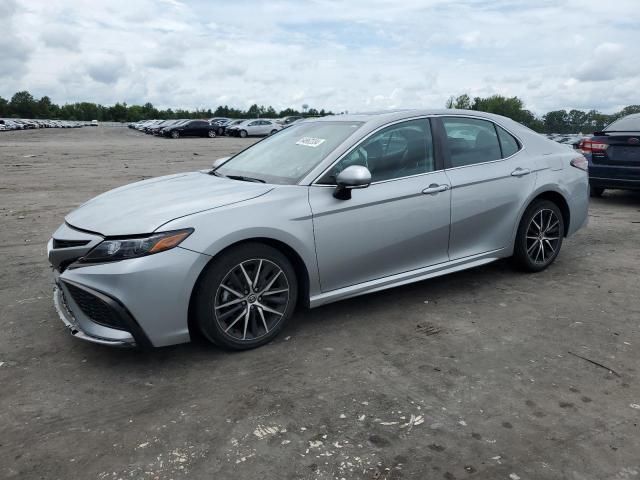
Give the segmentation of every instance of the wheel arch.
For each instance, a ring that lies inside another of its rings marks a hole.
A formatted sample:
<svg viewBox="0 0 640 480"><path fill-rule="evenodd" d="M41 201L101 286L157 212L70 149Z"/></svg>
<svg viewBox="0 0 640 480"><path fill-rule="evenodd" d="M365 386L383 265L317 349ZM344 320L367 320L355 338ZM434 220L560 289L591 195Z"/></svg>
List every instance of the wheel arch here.
<svg viewBox="0 0 640 480"><path fill-rule="evenodd" d="M554 190L547 190L542 192L537 195L528 203L527 208L535 201L541 199L548 200L552 202L557 205L560 210L563 217L564 229L564 234L565 238L568 234L571 220L571 215L570 208L567 201L564 196L560 193Z"/></svg>
<svg viewBox="0 0 640 480"><path fill-rule="evenodd" d="M545 187L542 187L532 194L528 201L524 203L513 228L511 246L509 255L511 255L514 249L518 229L525 213L529 207L534 201L542 199L549 200L556 204L559 208L563 217L564 227L564 237L567 237L569 231L571 219L570 207L566 199L565 195L553 187L549 186Z"/></svg>
<svg viewBox="0 0 640 480"><path fill-rule="evenodd" d="M203 278L205 273L213 262L214 262L223 254L231 249L243 244L250 243L261 243L272 247L284 254L291 263L295 271L298 283L298 295L297 304L308 308L310 295L310 278L308 269L301 255L292 247L283 241L268 237L253 237L237 241L226 246L213 256L202 269L192 289L189 300L188 313L188 323L189 333L192 339L202 336L199 330L195 318L195 300Z"/></svg>

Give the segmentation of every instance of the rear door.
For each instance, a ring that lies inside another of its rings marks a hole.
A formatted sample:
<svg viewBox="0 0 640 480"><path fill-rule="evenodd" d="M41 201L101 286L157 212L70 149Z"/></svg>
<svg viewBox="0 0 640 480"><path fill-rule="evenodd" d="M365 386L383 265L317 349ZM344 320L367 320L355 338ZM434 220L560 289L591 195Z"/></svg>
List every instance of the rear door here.
<svg viewBox="0 0 640 480"><path fill-rule="evenodd" d="M485 119L460 116L439 117L440 132L445 158L445 171L451 183L451 224L449 248L449 258L453 260L502 249L510 246L520 210L534 188L536 174L529 158L516 137L501 127Z"/></svg>

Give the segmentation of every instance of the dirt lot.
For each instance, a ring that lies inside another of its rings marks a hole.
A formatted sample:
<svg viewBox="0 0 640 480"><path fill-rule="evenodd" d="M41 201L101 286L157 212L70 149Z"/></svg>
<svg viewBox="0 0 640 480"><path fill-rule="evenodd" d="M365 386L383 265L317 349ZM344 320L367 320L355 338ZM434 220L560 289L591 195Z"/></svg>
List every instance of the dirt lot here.
<svg viewBox="0 0 640 480"><path fill-rule="evenodd" d="M208 167L214 159L241 149L251 141L224 138L168 140L153 138L125 128L71 129L0 133L0 262L0 477L27 479L147 478L152 479L336 478L505 479L640 479L640 294L640 194L613 192L592 204L589 226L567 241L555 266L538 275L517 274L504 262L299 313L282 335L267 347L244 353L227 353L199 343L144 352L104 348L71 338L53 310L51 277L45 254L46 241L68 211L100 192L141 178ZM613 373L568 352L605 364Z"/></svg>

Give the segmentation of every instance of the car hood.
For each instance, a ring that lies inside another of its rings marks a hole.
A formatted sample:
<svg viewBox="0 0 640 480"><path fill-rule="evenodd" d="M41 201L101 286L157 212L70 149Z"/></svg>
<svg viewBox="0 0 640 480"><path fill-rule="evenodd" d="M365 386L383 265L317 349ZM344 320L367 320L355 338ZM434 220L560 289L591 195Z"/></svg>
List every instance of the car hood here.
<svg viewBox="0 0 640 480"><path fill-rule="evenodd" d="M191 172L150 179L117 188L100 195L85 203L65 217L65 221L71 226L106 236L119 236L151 233L164 224L179 217L244 201L261 196L274 188L269 185L233 180L218 177L202 172Z"/></svg>

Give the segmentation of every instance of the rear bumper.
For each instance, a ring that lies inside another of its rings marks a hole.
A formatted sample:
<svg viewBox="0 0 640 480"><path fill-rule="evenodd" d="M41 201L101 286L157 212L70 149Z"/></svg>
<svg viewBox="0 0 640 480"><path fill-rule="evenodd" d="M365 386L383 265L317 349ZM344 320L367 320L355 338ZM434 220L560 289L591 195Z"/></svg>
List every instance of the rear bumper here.
<svg viewBox="0 0 640 480"><path fill-rule="evenodd" d="M591 187L618 189L640 190L640 179L607 178L601 177L596 177L590 176L589 181Z"/></svg>
<svg viewBox="0 0 640 480"><path fill-rule="evenodd" d="M604 165L595 163L590 158L589 169L589 182L592 187L623 189L629 189L636 190L640 189L640 167L633 165L629 166L623 165Z"/></svg>

